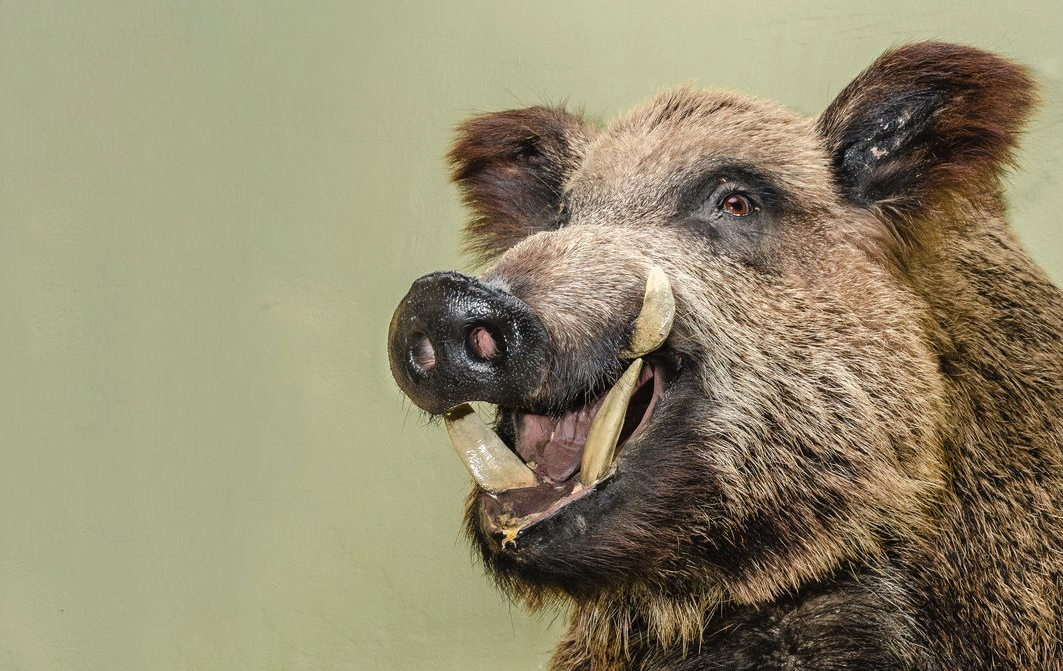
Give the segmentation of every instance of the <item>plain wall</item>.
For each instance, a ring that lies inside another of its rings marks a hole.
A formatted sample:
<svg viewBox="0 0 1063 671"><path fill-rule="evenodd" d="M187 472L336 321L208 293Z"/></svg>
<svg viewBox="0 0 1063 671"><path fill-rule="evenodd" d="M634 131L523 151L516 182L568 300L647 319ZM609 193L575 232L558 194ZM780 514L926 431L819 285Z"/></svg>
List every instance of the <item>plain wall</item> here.
<svg viewBox="0 0 1063 671"><path fill-rule="evenodd" d="M1027 3L905 0L886 2L462 2L0 0L0 670L309 669L543 669L561 621L527 616L492 589L460 534L460 514L468 479L440 431L402 400L388 373L384 344L391 312L414 278L430 270L472 267L457 254L462 213L442 159L454 124L472 113L560 100L603 120L671 85L687 82L746 90L813 115L881 51L903 41L934 37L993 49L1028 64L1043 86L1044 108L1031 126L1009 192L1012 222L1035 258L1063 280L1063 249L1057 226L1063 199L1063 5L1054 0Z"/></svg>

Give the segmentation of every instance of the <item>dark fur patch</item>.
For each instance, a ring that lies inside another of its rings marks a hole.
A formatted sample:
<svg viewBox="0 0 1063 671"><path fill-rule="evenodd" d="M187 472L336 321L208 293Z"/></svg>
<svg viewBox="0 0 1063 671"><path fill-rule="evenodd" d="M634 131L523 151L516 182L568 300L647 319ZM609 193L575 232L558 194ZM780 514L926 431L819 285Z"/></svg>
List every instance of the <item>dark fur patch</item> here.
<svg viewBox="0 0 1063 671"><path fill-rule="evenodd" d="M818 120L818 127L828 141L839 186L850 201L875 209L887 217L904 243L919 242L927 231L919 224L948 208L950 199L959 198L982 202L998 193L1000 170L1009 164L1022 126L1036 102L1035 86L1024 68L984 51L958 45L929 42L904 46L884 54L844 89Z"/></svg>
<svg viewBox="0 0 1063 671"><path fill-rule="evenodd" d="M577 139L586 132L582 120L560 108L531 107L522 109L479 115L459 126L456 140L448 156L452 169L452 179L461 187L464 203L475 213L466 228L469 251L482 260L488 260L535 232L557 228L561 220L564 181L575 161Z"/></svg>

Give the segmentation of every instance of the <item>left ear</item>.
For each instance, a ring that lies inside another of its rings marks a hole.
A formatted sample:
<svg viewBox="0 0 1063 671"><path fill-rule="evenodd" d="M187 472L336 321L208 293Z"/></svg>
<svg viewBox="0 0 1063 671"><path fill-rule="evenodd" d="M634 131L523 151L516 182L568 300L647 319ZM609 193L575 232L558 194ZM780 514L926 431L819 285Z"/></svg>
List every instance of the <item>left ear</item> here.
<svg viewBox="0 0 1063 671"><path fill-rule="evenodd" d="M998 176L1009 162L1022 126L1037 101L1035 86L1024 68L985 51L952 44L929 42L906 45L886 53L848 85L816 121L831 153L836 178L844 196L853 203L873 208L892 219L906 237L916 232L903 229L922 212L940 206L950 195L974 197L999 193Z"/></svg>
<svg viewBox="0 0 1063 671"><path fill-rule="evenodd" d="M448 157L453 170L452 179L461 189L464 201L473 214L466 227L467 249L484 261L500 254L529 235L558 228L561 224L560 211L565 180L579 161L585 141L593 131L581 118L562 109L541 106L478 115L460 125Z"/></svg>

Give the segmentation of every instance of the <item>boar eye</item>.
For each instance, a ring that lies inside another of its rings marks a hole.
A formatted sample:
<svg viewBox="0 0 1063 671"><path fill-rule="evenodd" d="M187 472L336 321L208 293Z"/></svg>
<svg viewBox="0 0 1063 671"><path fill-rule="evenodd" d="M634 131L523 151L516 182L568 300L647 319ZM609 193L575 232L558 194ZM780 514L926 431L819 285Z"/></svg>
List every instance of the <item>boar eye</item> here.
<svg viewBox="0 0 1063 671"><path fill-rule="evenodd" d="M679 205L679 212L690 216L696 220L712 226L737 226L742 229L751 229L750 222L761 218L762 207L766 207L770 213L779 205L776 189L764 179L746 170L741 170L739 176L721 176L717 173L708 179L699 183Z"/></svg>
<svg viewBox="0 0 1063 671"><path fill-rule="evenodd" d="M743 217L760 210L750 200L748 197L741 193L733 193L724 197L720 202L718 206L723 212L736 217Z"/></svg>

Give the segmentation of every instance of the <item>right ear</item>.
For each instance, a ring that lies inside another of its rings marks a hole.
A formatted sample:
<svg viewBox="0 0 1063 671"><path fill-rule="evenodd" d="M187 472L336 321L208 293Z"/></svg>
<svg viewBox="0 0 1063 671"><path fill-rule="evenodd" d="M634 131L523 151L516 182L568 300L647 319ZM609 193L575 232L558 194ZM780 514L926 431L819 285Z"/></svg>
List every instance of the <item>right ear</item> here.
<svg viewBox="0 0 1063 671"><path fill-rule="evenodd" d="M903 242L917 243L950 219L937 215L942 204L957 196L969 199L999 198L1001 172L1009 165L1023 125L1037 100L1036 88L1026 69L988 52L955 44L927 42L904 45L882 55L839 94L816 122L831 152L836 179L843 195L854 204L876 210Z"/></svg>
<svg viewBox="0 0 1063 671"><path fill-rule="evenodd" d="M484 261L496 256L531 234L558 228L562 222L561 217L564 183L579 161L585 144L592 132L582 119L559 108L531 107L476 116L459 126L456 139L448 155L452 170L452 179L461 189L464 203L472 210L472 218L466 226L467 249Z"/></svg>

